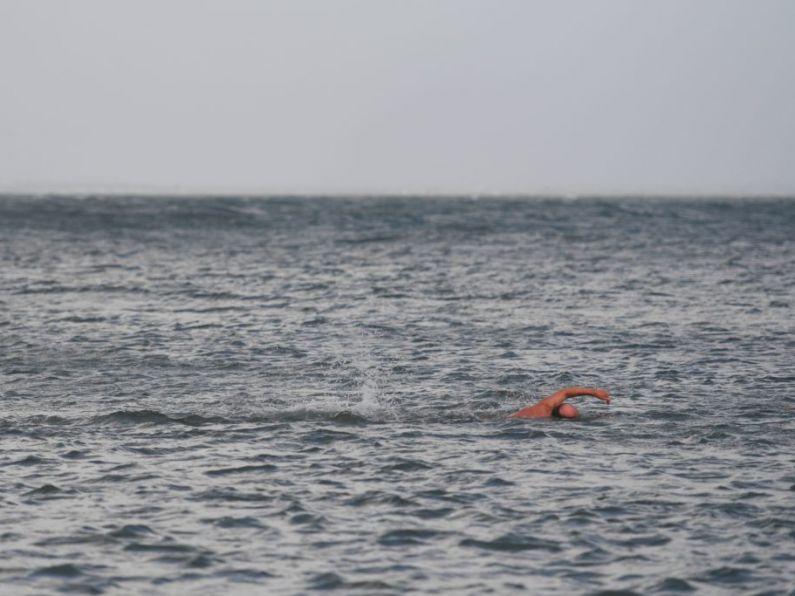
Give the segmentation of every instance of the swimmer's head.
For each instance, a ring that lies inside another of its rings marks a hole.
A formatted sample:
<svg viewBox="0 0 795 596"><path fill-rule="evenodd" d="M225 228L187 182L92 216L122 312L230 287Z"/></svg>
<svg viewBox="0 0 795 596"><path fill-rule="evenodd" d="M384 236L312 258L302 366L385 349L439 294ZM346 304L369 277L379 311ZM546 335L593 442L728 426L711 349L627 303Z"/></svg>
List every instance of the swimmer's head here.
<svg viewBox="0 0 795 596"><path fill-rule="evenodd" d="M576 407L570 404L564 403L557 408L554 413L557 416L563 418L575 418L579 416L579 412Z"/></svg>

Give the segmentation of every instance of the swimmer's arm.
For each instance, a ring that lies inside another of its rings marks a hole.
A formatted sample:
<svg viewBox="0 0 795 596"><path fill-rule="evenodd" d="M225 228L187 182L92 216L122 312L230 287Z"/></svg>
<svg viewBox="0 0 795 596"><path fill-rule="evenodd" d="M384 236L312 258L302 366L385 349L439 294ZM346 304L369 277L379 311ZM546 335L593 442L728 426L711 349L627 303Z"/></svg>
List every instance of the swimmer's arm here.
<svg viewBox="0 0 795 596"><path fill-rule="evenodd" d="M609 404L610 402L610 398L609 394L605 389L585 387L570 387L562 389L546 399L551 399L563 394L563 396L560 400L557 405L559 405L567 398L585 395L593 396Z"/></svg>
<svg viewBox="0 0 795 596"><path fill-rule="evenodd" d="M563 403L568 398L586 395L594 396L610 404L610 398L608 393L605 389L582 387L567 387L556 392L533 405L529 406L510 415L509 417L526 418L531 418L548 417L552 415L553 411Z"/></svg>

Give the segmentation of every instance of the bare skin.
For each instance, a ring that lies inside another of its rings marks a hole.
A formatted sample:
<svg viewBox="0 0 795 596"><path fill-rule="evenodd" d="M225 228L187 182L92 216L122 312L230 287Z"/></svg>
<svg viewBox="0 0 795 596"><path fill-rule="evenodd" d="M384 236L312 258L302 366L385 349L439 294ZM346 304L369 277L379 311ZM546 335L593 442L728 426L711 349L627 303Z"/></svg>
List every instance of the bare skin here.
<svg viewBox="0 0 795 596"><path fill-rule="evenodd" d="M578 387L568 387L558 391L536 403L520 410L510 415L509 418L538 418L549 417L555 415L566 418L576 418L579 414L577 408L570 404L563 403L566 399L584 395L594 396L608 404L610 403L610 397L608 393L605 389L598 388Z"/></svg>

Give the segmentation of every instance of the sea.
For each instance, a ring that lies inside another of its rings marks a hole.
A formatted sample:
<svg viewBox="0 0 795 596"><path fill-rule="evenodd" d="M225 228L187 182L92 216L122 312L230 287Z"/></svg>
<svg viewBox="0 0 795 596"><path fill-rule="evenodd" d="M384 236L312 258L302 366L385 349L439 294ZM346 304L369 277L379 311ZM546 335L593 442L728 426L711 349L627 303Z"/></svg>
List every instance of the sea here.
<svg viewBox="0 0 795 596"><path fill-rule="evenodd" d="M795 594L795 200L783 198L326 197L4 196L0 199L0 595L82 594L590 594ZM612 394L610 405L588 396L572 399L582 413L578 419L507 419L509 414L565 386L602 387Z"/></svg>

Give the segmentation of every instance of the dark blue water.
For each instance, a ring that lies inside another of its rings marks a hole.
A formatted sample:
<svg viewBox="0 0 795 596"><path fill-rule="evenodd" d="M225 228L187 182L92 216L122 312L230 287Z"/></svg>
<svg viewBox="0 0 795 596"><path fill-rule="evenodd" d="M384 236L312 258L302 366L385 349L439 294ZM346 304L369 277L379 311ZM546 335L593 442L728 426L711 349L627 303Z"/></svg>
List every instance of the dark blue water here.
<svg viewBox="0 0 795 596"><path fill-rule="evenodd" d="M795 200L613 200L42 198L4 197L0 207L0 593L297 594L326 590L349 594L620 593L795 594ZM584 415L578 420L505 420L505 415L565 385L605 386L615 398L609 407L590 397L575 400Z"/></svg>

